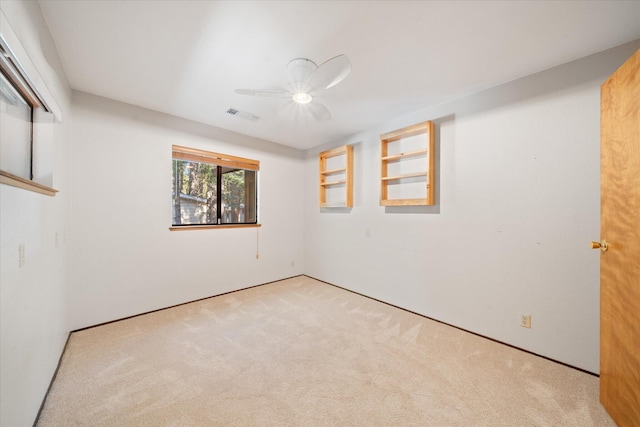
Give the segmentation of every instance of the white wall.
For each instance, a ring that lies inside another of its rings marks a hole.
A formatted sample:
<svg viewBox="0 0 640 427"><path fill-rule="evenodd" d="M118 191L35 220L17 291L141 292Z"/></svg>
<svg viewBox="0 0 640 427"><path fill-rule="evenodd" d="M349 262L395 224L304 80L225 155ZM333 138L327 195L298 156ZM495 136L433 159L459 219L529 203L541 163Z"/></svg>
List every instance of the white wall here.
<svg viewBox="0 0 640 427"><path fill-rule="evenodd" d="M640 45L612 50L457 101L394 120L330 146L356 143L355 206L352 210L322 211L317 208L317 153L329 145L312 150L304 162L296 150L83 93L71 93L37 2L3 0L0 6L63 112L64 120L48 133L53 142L53 187L61 191L53 198L3 185L0 189L0 298L1 306L0 425L32 425L70 330L303 273L597 373L598 369L598 253L585 248L599 233L599 84ZM173 143L261 160L259 247L255 228L170 232L171 147ZM378 134L429 119L437 121L437 205L428 209L378 207ZM518 313L532 313L533 329L518 328ZM26 266L18 269L18 245L26 246Z"/></svg>
<svg viewBox="0 0 640 427"><path fill-rule="evenodd" d="M11 28L0 28L2 32L13 31L48 89L63 112L63 124L38 124L45 140L40 141L53 157L52 162L47 161L47 184L60 191L54 198L6 185L0 185L0 426L24 426L33 424L57 364L69 331L67 311L69 296L69 250L71 191L71 127L69 115L70 91L54 45L41 13L37 2L18 2L2 0L0 7ZM25 248L25 265L18 268L18 248L21 243Z"/></svg>
<svg viewBox="0 0 640 427"><path fill-rule="evenodd" d="M303 223L301 202L303 189L303 160L301 151L80 92L73 92L74 135L73 158L74 196L72 217L74 226L72 286L72 330L246 287L297 275L303 273ZM171 144L176 144L259 160L259 228L171 231ZM256 259L257 242L261 257Z"/></svg>
<svg viewBox="0 0 640 427"><path fill-rule="evenodd" d="M599 371L599 252L588 249L588 242L599 238L599 85L640 46L640 42L611 50L452 102L385 123L376 128L308 152L305 170L305 196L305 274L595 373ZM379 206L379 134L427 120L436 121L436 207L386 208ZM351 210L320 210L317 205L317 152L347 143L355 145L355 204ZM519 313L532 314L532 330L519 326Z"/></svg>

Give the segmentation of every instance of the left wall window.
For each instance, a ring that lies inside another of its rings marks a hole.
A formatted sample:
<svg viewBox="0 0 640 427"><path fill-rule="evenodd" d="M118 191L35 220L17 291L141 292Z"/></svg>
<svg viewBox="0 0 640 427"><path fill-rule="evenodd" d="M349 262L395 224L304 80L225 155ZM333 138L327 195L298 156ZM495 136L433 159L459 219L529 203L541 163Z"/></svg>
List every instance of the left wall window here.
<svg viewBox="0 0 640 427"><path fill-rule="evenodd" d="M27 180L33 180L31 156L32 148L33 120L33 105L8 78L3 71L0 75L0 121L2 125L0 129L0 169Z"/></svg>
<svg viewBox="0 0 640 427"><path fill-rule="evenodd" d="M48 195L54 196L57 191L34 181L34 126L36 117L42 118L41 112L50 113L49 109L42 100L38 92L2 36L0 34L0 124L0 182L5 184Z"/></svg>

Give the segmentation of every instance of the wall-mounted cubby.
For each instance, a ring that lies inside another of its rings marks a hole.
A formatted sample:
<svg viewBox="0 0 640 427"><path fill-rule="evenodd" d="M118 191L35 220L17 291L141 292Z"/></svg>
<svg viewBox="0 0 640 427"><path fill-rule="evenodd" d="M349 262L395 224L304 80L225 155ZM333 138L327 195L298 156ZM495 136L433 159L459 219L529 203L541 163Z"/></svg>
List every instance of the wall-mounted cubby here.
<svg viewBox="0 0 640 427"><path fill-rule="evenodd" d="M432 121L428 121L387 133L380 136L381 148L381 182L380 205L386 206L434 205L434 125Z"/></svg>
<svg viewBox="0 0 640 427"><path fill-rule="evenodd" d="M353 146L346 145L323 152L319 154L319 206L324 208L331 207L353 207Z"/></svg>

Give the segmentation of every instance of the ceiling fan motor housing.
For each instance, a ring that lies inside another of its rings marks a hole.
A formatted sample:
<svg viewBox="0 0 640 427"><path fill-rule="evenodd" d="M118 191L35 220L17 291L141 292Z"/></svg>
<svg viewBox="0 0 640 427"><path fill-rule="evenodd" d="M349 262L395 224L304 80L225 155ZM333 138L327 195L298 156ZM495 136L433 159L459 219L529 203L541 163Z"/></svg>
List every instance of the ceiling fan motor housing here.
<svg viewBox="0 0 640 427"><path fill-rule="evenodd" d="M288 64L287 68L289 75L290 83L294 84L298 84L302 85L306 80L317 68L316 63L308 59L304 58L297 58L292 60ZM295 87L296 90L302 90L305 88L299 87Z"/></svg>

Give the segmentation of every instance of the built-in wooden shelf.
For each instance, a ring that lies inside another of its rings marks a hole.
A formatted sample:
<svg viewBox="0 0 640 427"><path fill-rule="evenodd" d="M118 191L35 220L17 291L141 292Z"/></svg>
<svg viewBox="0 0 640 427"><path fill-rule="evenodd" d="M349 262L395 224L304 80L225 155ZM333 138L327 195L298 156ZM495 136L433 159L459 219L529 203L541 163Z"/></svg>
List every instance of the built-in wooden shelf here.
<svg viewBox="0 0 640 427"><path fill-rule="evenodd" d="M381 182L380 205L387 206L434 205L433 183L434 179L434 125L432 121L428 121L390 132L380 136L381 148ZM395 193L391 194L391 185Z"/></svg>
<svg viewBox="0 0 640 427"><path fill-rule="evenodd" d="M353 147L349 145L339 147L319 153L319 206L324 208L339 207L353 207ZM330 198L328 192L328 187L335 193Z"/></svg>
<svg viewBox="0 0 640 427"><path fill-rule="evenodd" d="M338 168L340 169L335 169L331 170L321 171L320 173L324 175L329 175L334 174L347 172L345 171L348 169L344 168Z"/></svg>
<svg viewBox="0 0 640 427"><path fill-rule="evenodd" d="M341 181L330 182L320 183L321 186L330 186L337 185L346 184L347 180L339 180Z"/></svg>
<svg viewBox="0 0 640 427"><path fill-rule="evenodd" d="M429 174L426 172L422 172L418 173L411 173L394 176L386 177L384 177L380 178L384 181L395 180L400 180L405 178L418 177L426 176Z"/></svg>
<svg viewBox="0 0 640 427"><path fill-rule="evenodd" d="M416 150L414 151L386 156L381 159L382 160L392 161L397 160L404 158L408 158L414 156L418 156L428 154L428 150Z"/></svg>

